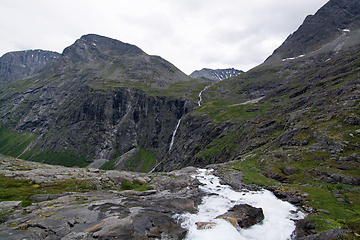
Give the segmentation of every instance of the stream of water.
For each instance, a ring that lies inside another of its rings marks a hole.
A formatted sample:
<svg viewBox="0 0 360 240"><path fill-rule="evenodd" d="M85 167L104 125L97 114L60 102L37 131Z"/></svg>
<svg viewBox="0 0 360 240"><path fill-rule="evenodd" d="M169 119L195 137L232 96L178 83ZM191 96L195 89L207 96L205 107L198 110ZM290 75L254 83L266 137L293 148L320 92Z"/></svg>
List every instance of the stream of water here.
<svg viewBox="0 0 360 240"><path fill-rule="evenodd" d="M178 121L177 125L174 131L173 132L172 138L171 141L169 148L169 152L172 148L174 143L176 133L180 124L181 120L181 117Z"/></svg>
<svg viewBox="0 0 360 240"><path fill-rule="evenodd" d="M211 240L215 239L230 240L234 239L275 240L290 239L291 234L295 228L295 224L294 219L303 219L305 215L296 207L287 202L277 199L271 192L266 190L260 191L247 191L239 192L235 191L229 186L219 184L219 178L211 174L211 171L200 169L195 177L205 186L200 186L201 190L212 195L205 196L202 200L202 204L198 206L198 212L194 214L187 213L175 216L178 220L183 221L182 226L188 230L186 240L202 240L200 239ZM254 207L262 207L265 218L262 222L247 229L242 229L239 231L228 222L221 219L214 219L218 216L226 212L232 207L239 204L248 204ZM212 222L218 224L210 229L202 230L198 230L196 226L195 222Z"/></svg>
<svg viewBox="0 0 360 240"><path fill-rule="evenodd" d="M202 93L206 90L211 86L214 84L209 84L211 85L207 85L204 89L199 92L199 97L198 106L201 106L202 97Z"/></svg>

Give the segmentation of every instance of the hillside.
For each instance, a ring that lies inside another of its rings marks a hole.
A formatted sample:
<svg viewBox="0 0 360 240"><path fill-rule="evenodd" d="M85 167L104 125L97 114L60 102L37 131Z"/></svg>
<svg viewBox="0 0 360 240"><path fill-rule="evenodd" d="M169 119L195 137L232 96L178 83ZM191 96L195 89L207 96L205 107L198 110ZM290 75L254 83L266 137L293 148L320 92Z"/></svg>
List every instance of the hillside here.
<svg viewBox="0 0 360 240"><path fill-rule="evenodd" d="M339 227L347 230L351 238L360 234L360 154L360 2L352 0L331 0L313 16L308 16L298 30L291 34L278 49L261 64L245 73L216 83L191 79L170 63L160 57L148 55L136 46L93 34L83 36L72 45L65 49L61 56L48 64L38 72L24 79L1 85L0 100L1 108L0 153L32 161L81 167L94 166L106 169L128 170L146 172L168 172L181 169L188 166L199 167L223 163L224 179L240 179L247 184L253 184L272 190L277 197L298 205L310 215L301 223L303 232L296 233L300 237ZM233 177L230 171L242 171L241 176ZM201 105L197 104L200 91L202 98Z"/></svg>

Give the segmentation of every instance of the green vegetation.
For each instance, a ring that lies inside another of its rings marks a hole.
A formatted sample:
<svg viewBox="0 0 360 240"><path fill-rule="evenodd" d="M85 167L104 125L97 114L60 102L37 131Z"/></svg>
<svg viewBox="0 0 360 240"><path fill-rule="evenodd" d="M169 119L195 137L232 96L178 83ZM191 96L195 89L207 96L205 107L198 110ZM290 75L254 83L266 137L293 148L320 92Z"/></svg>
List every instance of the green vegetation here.
<svg viewBox="0 0 360 240"><path fill-rule="evenodd" d="M0 126L0 153L3 154L14 157L17 157L22 154L22 153L29 145L33 139L37 137L37 135L30 132L17 133L8 131L1 123Z"/></svg>
<svg viewBox="0 0 360 240"><path fill-rule="evenodd" d="M21 156L18 156L23 159L32 161L36 162L40 162L48 164L56 165L60 165L68 167L74 167L72 166L82 167L86 167L89 163L85 157L78 157L66 151L59 151L57 152L49 150L45 151L38 152L37 150L31 150L33 151L28 151L24 152Z"/></svg>
<svg viewBox="0 0 360 240"><path fill-rule="evenodd" d="M123 170L132 171L136 171L144 173L150 172L149 171L156 165L157 161L155 155L142 149L137 149L134 154L130 154L127 156L122 156L126 159L123 162ZM119 159L119 156L117 156L107 162L101 166L101 169L106 170L113 170L115 162Z"/></svg>
<svg viewBox="0 0 360 240"><path fill-rule="evenodd" d="M330 155L326 153L319 153L305 154L301 157L308 159L297 162L292 162L285 166L296 166L298 172L289 177L290 183L280 185L280 182L265 177L262 173L263 171L260 166L264 164L264 158L260 153L245 156L243 160L232 163L230 168L242 171L244 182L248 184L256 184L260 186L278 186L281 191L285 191L295 192L306 196L307 204L315 210L322 210L326 211L316 214L311 214L306 219L318 232L337 227L349 228L353 231L359 232L360 214L360 187L352 185L324 183L314 180L312 175L306 174L307 170L311 170L321 162ZM281 174L281 164L277 163L274 160L271 165L265 165L271 167L276 174Z"/></svg>
<svg viewBox="0 0 360 240"><path fill-rule="evenodd" d="M56 152L51 150L39 151L39 149L27 150L27 149L31 143L38 135L27 131L21 133L13 132L8 131L1 123L0 126L0 153L9 156L14 157L36 162L40 162L49 164L66 166L69 167L76 166L80 167L84 167L88 165L87 159L84 157L77 157L74 153L70 153L66 151L60 151Z"/></svg>
<svg viewBox="0 0 360 240"><path fill-rule="evenodd" d="M11 215L11 211L9 210L0 210L0 224L1 224L6 221L9 216Z"/></svg>
<svg viewBox="0 0 360 240"><path fill-rule="evenodd" d="M111 159L103 164L100 168L100 169L105 170L113 170L114 168L114 164L118 158L119 157L115 157Z"/></svg>
<svg viewBox="0 0 360 240"><path fill-rule="evenodd" d="M151 187L147 186L147 184L144 184L137 180L132 181L132 182L125 180L121 182L121 189L123 190L127 190L144 191L151 190Z"/></svg>
<svg viewBox="0 0 360 240"><path fill-rule="evenodd" d="M263 187L266 186L275 186L279 184L280 183L276 181L268 178L261 174L262 170L259 167L257 163L259 159L259 155L250 155L246 157L245 156L245 160L234 163L231 167L234 169L239 170L243 173L243 179L244 183L249 184L255 184Z"/></svg>
<svg viewBox="0 0 360 240"><path fill-rule="evenodd" d="M147 152L143 149L141 149L135 153L131 158L127 159L124 165L127 170L132 171L137 170L141 172L146 173L150 171L156 164L157 161L155 156L151 153Z"/></svg>
<svg viewBox="0 0 360 240"><path fill-rule="evenodd" d="M23 207L31 205L32 201L30 200L30 196L37 194L59 194L66 191L85 191L94 190L97 188L88 180L78 180L74 179L44 184L36 184L29 180L23 180L15 179L8 177L3 176L5 175L0 175L0 201L22 201L22 205Z"/></svg>

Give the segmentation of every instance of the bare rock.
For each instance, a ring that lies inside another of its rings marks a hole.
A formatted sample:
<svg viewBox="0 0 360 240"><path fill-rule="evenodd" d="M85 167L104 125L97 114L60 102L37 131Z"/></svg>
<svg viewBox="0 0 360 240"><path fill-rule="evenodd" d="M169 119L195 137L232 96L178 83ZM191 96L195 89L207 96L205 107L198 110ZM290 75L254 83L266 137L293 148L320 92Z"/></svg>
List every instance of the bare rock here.
<svg viewBox="0 0 360 240"><path fill-rule="evenodd" d="M344 239L342 238L347 236L347 235L345 230L341 228L336 228L332 229L326 230L320 233L306 236L304 237L295 237L294 240L331 240Z"/></svg>
<svg viewBox="0 0 360 240"><path fill-rule="evenodd" d="M247 228L256 224L260 223L264 218L263 210L260 208L256 208L251 206L247 204L242 204L240 205L236 205L232 208L226 213L216 217L218 219L223 219L229 221L233 226L243 228Z"/></svg>
<svg viewBox="0 0 360 240"><path fill-rule="evenodd" d="M21 208L22 204L22 201L2 201L4 202L0 202L0 209L2 210L17 209Z"/></svg>

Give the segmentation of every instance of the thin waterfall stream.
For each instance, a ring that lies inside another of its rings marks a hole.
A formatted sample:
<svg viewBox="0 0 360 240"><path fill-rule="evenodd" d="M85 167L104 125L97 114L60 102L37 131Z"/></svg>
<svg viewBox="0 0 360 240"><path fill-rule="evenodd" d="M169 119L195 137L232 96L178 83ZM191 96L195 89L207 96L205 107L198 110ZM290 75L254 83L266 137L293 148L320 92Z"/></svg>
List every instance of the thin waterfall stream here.
<svg viewBox="0 0 360 240"><path fill-rule="evenodd" d="M201 106L202 97L202 93L208 89L209 87L213 85L214 84L209 84L211 85L207 85L204 89L199 92L199 97L198 106Z"/></svg>
<svg viewBox="0 0 360 240"><path fill-rule="evenodd" d="M172 148L174 143L176 133L180 124L181 121L181 117L178 121L178 122L174 131L173 132L172 138L170 143L169 150L169 152Z"/></svg>
<svg viewBox="0 0 360 240"><path fill-rule="evenodd" d="M202 203L198 207L198 212L194 214L188 213L176 215L173 217L182 222L182 226L188 230L185 240L195 240L204 239L208 240L217 239L231 240L248 239L258 240L262 239L273 240L283 240L290 239L292 233L295 229L295 220L303 219L306 215L295 206L289 203L276 198L274 194L267 190L257 191L234 191L230 186L220 184L219 178L211 174L212 170L199 169L198 173L195 177L203 184L199 189L208 194L202 199ZM227 212L229 209L238 204L248 204L257 208L262 207L265 218L260 224L253 225L252 227L238 230L226 220L222 219L216 219L216 217ZM196 222L205 222L212 223L214 227L201 230L197 229Z"/></svg>

